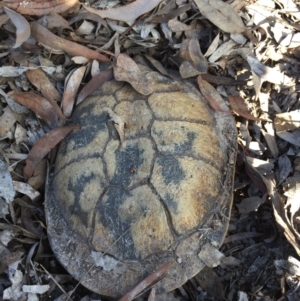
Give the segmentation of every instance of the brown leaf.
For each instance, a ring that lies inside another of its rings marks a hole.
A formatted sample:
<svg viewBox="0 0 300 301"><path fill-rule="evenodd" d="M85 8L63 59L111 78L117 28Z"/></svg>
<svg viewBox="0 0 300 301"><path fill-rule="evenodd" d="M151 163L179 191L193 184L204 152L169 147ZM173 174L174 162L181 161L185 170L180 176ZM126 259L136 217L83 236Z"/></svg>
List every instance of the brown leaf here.
<svg viewBox="0 0 300 301"><path fill-rule="evenodd" d="M205 17L222 30L229 33L235 34L245 32L246 28L241 18L233 9L230 5L220 0L195 0L196 5L197 5L200 12Z"/></svg>
<svg viewBox="0 0 300 301"><path fill-rule="evenodd" d="M225 295L221 279L220 278L214 271L213 269L206 266L195 276L196 280L202 288L204 290L211 296L217 299L223 300L225 299Z"/></svg>
<svg viewBox="0 0 300 301"><path fill-rule="evenodd" d="M140 16L150 11L158 5L161 1L162 0L151 0L153 1L145 0L136 0L127 5L114 8L107 10L97 10L90 7L88 7L84 5L84 8L88 11L96 14L103 18L107 18L115 20L124 21L134 21Z"/></svg>
<svg viewBox="0 0 300 301"><path fill-rule="evenodd" d="M242 80L235 80L235 79L223 76L215 76L208 73L203 73L205 74L201 74L201 78L206 81L217 85L241 85L246 83L246 81Z"/></svg>
<svg viewBox="0 0 300 301"><path fill-rule="evenodd" d="M249 110L244 100L238 95L228 95L228 97L232 110L237 114L247 119L252 120L259 121L262 119L253 116Z"/></svg>
<svg viewBox="0 0 300 301"><path fill-rule="evenodd" d="M187 11L191 8L191 3L190 3L177 8L176 8L172 10L167 13L162 14L158 15L155 15L151 18L147 20L150 23L157 23L155 24L165 23L170 20L173 19Z"/></svg>
<svg viewBox="0 0 300 301"><path fill-rule="evenodd" d="M191 39L188 39L184 40L182 44L181 43L180 54L181 58L188 61L192 66L192 67L200 73L206 73L208 64L206 59L203 55L201 51L198 39L194 38Z"/></svg>
<svg viewBox="0 0 300 301"><path fill-rule="evenodd" d="M30 28L29 24L25 18L21 15L10 9L6 7L4 7L4 10L9 17L16 28L16 40L15 45L11 48L17 48L23 44L30 36Z"/></svg>
<svg viewBox="0 0 300 301"><path fill-rule="evenodd" d="M27 70L26 73L28 79L31 83L33 85L40 91L44 91L55 100L60 100L61 98L60 94L59 93L55 88L45 73L40 69L34 69L30 70Z"/></svg>
<svg viewBox="0 0 300 301"><path fill-rule="evenodd" d="M42 119L52 128L56 127L57 125L57 115L51 104L43 97L39 95L32 92L11 92L13 93L9 93L9 98L10 97L14 100L20 104L25 106L30 109L34 112Z"/></svg>
<svg viewBox="0 0 300 301"><path fill-rule="evenodd" d="M144 54L146 55L144 55L147 59L153 66L154 67L162 74L166 76L170 76L166 70L160 62L156 60L151 56Z"/></svg>
<svg viewBox="0 0 300 301"><path fill-rule="evenodd" d="M126 54L119 54L116 60L116 64L114 68L114 76L117 81L125 81L131 84L134 89L138 92L144 95L150 95L153 91L152 83L150 79L146 77L144 73L141 72L138 66L133 59L132 59Z"/></svg>
<svg viewBox="0 0 300 301"><path fill-rule="evenodd" d="M202 79L201 75L199 75L197 79L199 87L200 90L202 95L203 95L207 102L215 111L229 113L229 111L226 111L225 103L224 102L218 91L211 85L206 81Z"/></svg>
<svg viewBox="0 0 300 301"><path fill-rule="evenodd" d="M6 6L22 14L31 15L44 15L57 13L61 13L67 10L75 5L78 1L79 0L52 0L34 1L12 0L3 0Z"/></svg>
<svg viewBox="0 0 300 301"><path fill-rule="evenodd" d="M55 100L48 94L47 93L47 92L43 90L41 91L44 98L51 104L57 115L59 119L66 120L68 120L64 114L62 113L61 109Z"/></svg>
<svg viewBox="0 0 300 301"><path fill-rule="evenodd" d="M39 139L30 151L26 160L26 164L23 171L24 178L26 181L31 177L33 173L35 168L38 164L65 136L67 136L72 130L80 128L77 126L69 126L65 127L62 127L54 129L49 132Z"/></svg>
<svg viewBox="0 0 300 301"><path fill-rule="evenodd" d="M62 101L62 105L64 114L66 117L70 117L72 112L75 101L75 98L77 94L80 85L86 69L86 66L82 66L75 70L73 72L70 76L67 82Z"/></svg>
<svg viewBox="0 0 300 301"><path fill-rule="evenodd" d="M81 45L64 39L57 36L41 25L36 22L30 22L31 31L32 35L40 42L52 48L62 50L73 56L77 56L78 55L86 57L88 59L94 59L99 60L105 62L109 62L109 59L103 55L86 47Z"/></svg>
<svg viewBox="0 0 300 301"><path fill-rule="evenodd" d="M84 99L90 95L91 95L102 85L106 82L112 80L113 78L113 69L111 68L106 70L105 70L100 73L92 78L84 87L79 93L77 99L76 105L80 104Z"/></svg>
<svg viewBox="0 0 300 301"><path fill-rule="evenodd" d="M257 237L263 236L263 234L262 233L250 232L239 232L239 233L227 236L224 240L223 244L225 244L241 240Z"/></svg>
<svg viewBox="0 0 300 301"><path fill-rule="evenodd" d="M58 14L52 14L50 15L46 15L41 18L38 20L39 24L43 24L44 25L49 29L58 28L58 27L62 28L66 28L72 30L72 29L69 25L68 21Z"/></svg>
<svg viewBox="0 0 300 301"><path fill-rule="evenodd" d="M119 300L120 301L130 301L134 299L140 292L149 287L158 280L161 279L168 269L171 267L172 263L171 262L167 262L169 263L166 263L160 268L151 274L147 277L135 287Z"/></svg>

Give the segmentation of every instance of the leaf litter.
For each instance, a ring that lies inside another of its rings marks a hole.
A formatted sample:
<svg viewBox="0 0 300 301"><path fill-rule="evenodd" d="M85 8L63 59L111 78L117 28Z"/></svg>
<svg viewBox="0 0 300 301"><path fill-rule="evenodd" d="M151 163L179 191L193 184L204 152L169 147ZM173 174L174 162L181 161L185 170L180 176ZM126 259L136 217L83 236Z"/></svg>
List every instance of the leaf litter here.
<svg viewBox="0 0 300 301"><path fill-rule="evenodd" d="M295 257L300 256L300 228L299 177L300 133L299 73L300 45L298 22L300 18L299 2L290 0L223 1L219 0L171 1L89 1L82 5L76 0L56 1L31 1L28 6L21 1L4 0L0 8L0 28L2 43L0 51L0 177L0 237L7 237L5 245L0 238L1 270L1 292L6 299L17 300L24 298L36 300L38 295L49 296L53 293L58 295L76 285L54 259L48 260L44 255L51 252L47 243L42 203L47 161L53 161L55 146L72 128L63 127L66 120L72 117L73 107L95 92L98 86L111 79L128 82L138 92L145 95L152 94L151 78L145 70L139 67L137 55L142 54L149 64L149 68L177 80L184 78L198 85L200 91L213 110L234 116L239 130L239 154L236 166L235 199L227 238L221 250L216 252L220 259L218 267L205 269L177 291L162 295L152 292L148 300L186 300L190 297L201 300L227 299L232 300L248 300L252 297L269 300L297 300L299 293L299 263ZM112 111L108 113L117 127L121 142L125 139L123 130L126 122ZM22 255L30 252L29 275L25 273ZM78 300L88 298L89 293L83 289L74 292ZM157 275L147 282L147 287L157 280ZM50 272L39 268L38 263L43 263ZM216 285L203 281L209 276ZM34 247L40 237L39 251ZM217 262L207 263L214 266Z"/></svg>

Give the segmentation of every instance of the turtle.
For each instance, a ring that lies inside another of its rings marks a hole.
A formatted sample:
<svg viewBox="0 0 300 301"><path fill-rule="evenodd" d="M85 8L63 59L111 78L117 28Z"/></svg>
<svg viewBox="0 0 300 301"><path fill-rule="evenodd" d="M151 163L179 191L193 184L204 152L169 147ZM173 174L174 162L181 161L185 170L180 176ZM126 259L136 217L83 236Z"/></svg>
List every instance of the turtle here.
<svg viewBox="0 0 300 301"><path fill-rule="evenodd" d="M87 288L99 294L116 298L125 294L143 279L167 263L171 265L164 277L155 284L157 294L172 291L197 274L206 265L200 255L206 245L218 249L221 245L227 232L233 197L233 182L237 145L236 125L229 109L219 112L212 110L193 82L177 80L145 68L144 73L153 85L153 93L146 95L140 94L128 82L112 80L107 82L75 108L70 123L78 125L79 129L73 131L64 139L59 147L54 167L50 172L47 186L45 207L48 237L54 253L64 268ZM124 120L123 139L116 127L116 121L113 115Z"/></svg>

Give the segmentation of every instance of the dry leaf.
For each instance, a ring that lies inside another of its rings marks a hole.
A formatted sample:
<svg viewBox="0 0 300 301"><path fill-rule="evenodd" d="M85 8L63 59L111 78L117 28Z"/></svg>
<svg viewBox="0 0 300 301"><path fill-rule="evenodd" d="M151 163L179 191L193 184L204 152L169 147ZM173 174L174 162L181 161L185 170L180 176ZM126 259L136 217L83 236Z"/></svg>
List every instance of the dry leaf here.
<svg viewBox="0 0 300 301"><path fill-rule="evenodd" d="M222 57L230 54L233 50L233 47L237 44L232 40L230 40L220 45L217 50L213 52L213 53L209 58L209 62L213 63L220 59Z"/></svg>
<svg viewBox="0 0 300 301"><path fill-rule="evenodd" d="M218 32L218 33L212 42L204 55L206 57L208 57L213 54L216 50L219 44L220 36L220 32Z"/></svg>
<svg viewBox="0 0 300 301"><path fill-rule="evenodd" d="M244 100L238 95L232 96L234 95L228 95L228 97L232 110L237 114L247 119L252 120L259 121L260 119L261 118L254 117L248 108Z"/></svg>
<svg viewBox="0 0 300 301"><path fill-rule="evenodd" d="M43 90L41 91L44 98L51 104L59 119L66 120L68 120L62 112L61 109L57 103L46 91Z"/></svg>
<svg viewBox="0 0 300 301"><path fill-rule="evenodd" d="M4 10L9 17L16 28L16 40L15 45L11 48L17 48L23 44L30 36L30 28L29 24L25 18L21 15L13 11L6 7L4 7Z"/></svg>
<svg viewBox="0 0 300 301"><path fill-rule="evenodd" d="M265 198L261 198L257 196L252 196L254 197L244 198L241 202L241 203L235 205L239 208L238 209L239 213L248 213L257 210L259 206L265 202Z"/></svg>
<svg viewBox="0 0 300 301"><path fill-rule="evenodd" d="M103 18L107 18L115 20L124 21L134 21L140 16L150 11L158 5L161 1L162 0L151 0L153 1L145 0L135 0L129 4L115 8L114 8L107 10L97 10L87 6L83 5L86 10L90 12L98 15Z"/></svg>
<svg viewBox="0 0 300 301"><path fill-rule="evenodd" d="M152 65L154 67L162 74L166 76L170 76L166 70L160 62L155 59L151 56L144 54L146 55L144 55L147 59Z"/></svg>
<svg viewBox="0 0 300 301"><path fill-rule="evenodd" d="M236 80L233 78L222 76L217 75L219 76L212 75L208 73L203 73L205 74L201 74L201 78L206 81L217 85L230 85L228 86L235 85L240 85L245 84L245 81L243 80Z"/></svg>
<svg viewBox="0 0 300 301"><path fill-rule="evenodd" d="M290 143L299 147L300 147L300 130L298 129L292 132L282 132L276 133L280 138Z"/></svg>
<svg viewBox="0 0 300 301"><path fill-rule="evenodd" d="M40 69L35 69L26 71L27 79L32 83L30 84L34 85L39 91L44 91L49 95L55 100L59 100L61 99L61 95L60 94L53 85L45 73Z"/></svg>
<svg viewBox="0 0 300 301"><path fill-rule="evenodd" d="M30 151L26 160L26 164L23 171L24 179L27 181L32 175L36 166L58 143L74 129L78 129L78 126L69 126L67 127L62 127L54 129L49 132L39 139Z"/></svg>
<svg viewBox="0 0 300 301"><path fill-rule="evenodd" d="M13 92L8 95L14 100L20 104L25 106L30 109L34 112L42 119L52 128L56 127L57 125L58 120L57 119L57 115L51 104L43 97L35 93L31 92Z"/></svg>
<svg viewBox="0 0 300 301"><path fill-rule="evenodd" d="M275 128L277 133L291 130L290 131L294 130L300 127L300 110L294 110L296 111L284 112L286 113L277 114L274 121Z"/></svg>
<svg viewBox="0 0 300 301"><path fill-rule="evenodd" d="M202 79L201 75L199 75L197 79L198 85L201 93L206 100L207 102L215 111L229 113L229 108L225 105L224 101L218 91L211 85L206 81Z"/></svg>
<svg viewBox="0 0 300 301"><path fill-rule="evenodd" d="M181 22L177 20L177 18L173 19L168 21L168 25L169 29L173 32L181 32L189 29L189 26L184 23Z"/></svg>
<svg viewBox="0 0 300 301"><path fill-rule="evenodd" d="M288 176L292 171L292 166L290 161L287 155L285 154L278 158L278 169L276 173L277 182L277 186L283 183Z"/></svg>
<svg viewBox="0 0 300 301"><path fill-rule="evenodd" d="M16 191L26 195L32 200L35 201L40 195L40 193L36 190L32 188L29 184L22 182L13 181L13 184Z"/></svg>
<svg viewBox="0 0 300 301"><path fill-rule="evenodd" d="M125 127L125 122L122 118L112 111L113 110L105 106L104 111L108 113L110 118L111 118L110 121L113 121L115 125L115 127L119 135L121 144L122 145L124 141L125 137L124 129Z"/></svg>
<svg viewBox="0 0 300 301"><path fill-rule="evenodd" d="M147 277L129 292L124 296L117 301L130 301L132 300L144 290L151 287L151 285L152 285L162 278L163 276L166 272L172 265L172 264L173 263L170 262L166 263L160 268L151 274Z"/></svg>
<svg viewBox="0 0 300 301"><path fill-rule="evenodd" d="M109 62L109 59L103 55L86 47L81 45L64 39L57 36L41 25L36 22L30 22L31 31L32 35L40 42L50 47L50 48L62 50L73 56L83 56L89 59L94 59L99 60L105 62Z"/></svg>
<svg viewBox="0 0 300 301"><path fill-rule="evenodd" d="M245 168L245 170L247 174L255 186L264 194L266 193L267 189L263 179L263 176L259 173L257 169L252 166L248 161L246 155L244 158Z"/></svg>
<svg viewBox="0 0 300 301"><path fill-rule="evenodd" d="M275 84L283 85L287 85L289 86L294 84L292 79L281 72L280 72L274 68L269 67L259 62L259 60L253 55L248 55L247 60L250 66L252 71L258 76L262 78L263 80L268 81Z"/></svg>
<svg viewBox="0 0 300 301"><path fill-rule="evenodd" d="M70 76L67 82L62 101L62 105L64 114L66 117L70 117L72 112L75 101L76 96L83 77L85 73L86 67L87 66L83 66L73 71L73 72Z"/></svg>
<svg viewBox="0 0 300 301"><path fill-rule="evenodd" d="M113 72L112 68L111 68L101 72L97 75L92 78L84 87L80 92L78 95L76 105L80 104L84 99L90 95L91 95L102 85L106 82L112 80L113 78Z"/></svg>
<svg viewBox="0 0 300 301"><path fill-rule="evenodd" d="M58 28L66 28L72 30L72 29L69 25L68 21L58 14L53 14L49 15L46 15L39 19L37 23L42 24L49 29Z"/></svg>
<svg viewBox="0 0 300 301"><path fill-rule="evenodd" d="M3 113L4 112L0 117L0 135L4 136L14 125L17 120L17 114L15 113L7 106L7 107L3 109Z"/></svg>
<svg viewBox="0 0 300 301"><path fill-rule="evenodd" d="M145 73L141 72L141 71L135 61L125 54L119 54L116 60L116 64L114 68L114 76L117 81L125 81L131 84L134 89L138 92L144 95L150 95L153 91L152 83L150 79L146 77Z"/></svg>
<svg viewBox="0 0 300 301"><path fill-rule="evenodd" d="M0 176L1 180L0 185L0 198L2 198L8 203L12 202L14 199L15 194L15 190L13 184L13 183L10 172L9 172L7 164L3 161L2 161L0 157ZM1 211L0 213L0 218L1 216Z"/></svg>
<svg viewBox="0 0 300 301"><path fill-rule="evenodd" d="M195 278L198 283L210 296L214 297L219 300L225 300L225 295L221 279L220 278L214 271L213 269L206 266L195 276Z"/></svg>
<svg viewBox="0 0 300 301"><path fill-rule="evenodd" d="M29 15L44 15L57 13L61 13L67 10L72 7L77 3L78 3L78 0L54 0L56 1L51 0L35 1L12 0L11 0L3 0L6 6L22 14Z"/></svg>
<svg viewBox="0 0 300 301"><path fill-rule="evenodd" d="M208 243L207 243L203 246L202 246L198 256L204 264L208 267L212 268L218 266L221 262L222 258L223 258L226 256L215 247L212 244Z"/></svg>
<svg viewBox="0 0 300 301"><path fill-rule="evenodd" d="M193 39L185 39L181 45L180 51L180 55L183 59L188 61L192 66L192 67L200 73L205 73L207 70L208 63L207 62L201 51L199 43L199 40L195 38L191 38Z"/></svg>
<svg viewBox="0 0 300 301"><path fill-rule="evenodd" d="M191 3L186 4L178 8L173 9L167 13L164 12L160 14L160 12L157 14L148 18L146 21L150 23L157 23L155 24L165 23L170 20L173 19L187 11L191 8Z"/></svg>
<svg viewBox="0 0 300 301"><path fill-rule="evenodd" d="M220 0L195 0L196 5L197 5L200 12L205 17L222 30L229 33L240 33L245 32L246 28L241 18L233 9L230 5Z"/></svg>

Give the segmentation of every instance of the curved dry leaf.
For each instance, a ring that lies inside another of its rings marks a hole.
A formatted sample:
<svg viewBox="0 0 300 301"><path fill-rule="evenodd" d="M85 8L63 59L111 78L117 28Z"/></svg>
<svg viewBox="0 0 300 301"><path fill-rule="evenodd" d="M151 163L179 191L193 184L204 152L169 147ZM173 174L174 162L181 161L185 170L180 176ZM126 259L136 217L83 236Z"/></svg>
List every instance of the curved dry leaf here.
<svg viewBox="0 0 300 301"><path fill-rule="evenodd" d="M146 22L159 24L168 22L169 20L173 19L187 11L191 8L191 3L186 4L178 8L176 8L166 13L165 12L161 13L159 11L157 15L151 16L148 18L147 18Z"/></svg>
<svg viewBox="0 0 300 301"><path fill-rule="evenodd" d="M241 18L233 9L230 5L220 0L194 0L197 6L202 15L222 30L229 33L240 33L245 32L246 28Z"/></svg>
<svg viewBox="0 0 300 301"><path fill-rule="evenodd" d="M11 92L13 93L9 93L9 98L10 97L17 102L22 105L30 109L35 113L42 119L52 128L53 128L58 125L57 124L58 120L57 119L57 115L51 104L43 97L39 95L32 92Z"/></svg>
<svg viewBox="0 0 300 301"><path fill-rule="evenodd" d="M127 5L107 10L97 10L87 6L83 5L86 10L92 13L94 13L98 15L103 18L107 18L115 20L124 21L131 21L135 20L140 16L150 11L156 7L162 0L136 0Z"/></svg>
<svg viewBox="0 0 300 301"><path fill-rule="evenodd" d="M286 154L284 154L278 158L278 169L276 172L277 185L279 185L283 183L291 172L292 172L292 165L290 161L290 160Z"/></svg>
<svg viewBox="0 0 300 301"><path fill-rule="evenodd" d="M253 55L248 55L247 60L250 66L252 71L258 76L262 78L263 80L268 81L275 84L284 85L289 85L287 86L293 85L293 82L291 78L287 76L283 73L279 71L274 68L269 67L263 64Z"/></svg>
<svg viewBox="0 0 300 301"><path fill-rule="evenodd" d="M154 67L163 75L168 76L170 76L166 70L160 62L153 58L153 57L146 54L144 54L144 56L152 65Z"/></svg>
<svg viewBox="0 0 300 301"><path fill-rule="evenodd" d="M36 22L31 22L30 25L32 34L38 41L51 48L62 50L73 56L83 56L89 59L94 59L106 62L110 60L103 55L86 47L81 45L64 39L57 36L41 25Z"/></svg>
<svg viewBox="0 0 300 301"><path fill-rule="evenodd" d="M208 48L205 54L204 53L204 57L208 57L213 54L216 50L219 44L220 36L220 30Z"/></svg>
<svg viewBox="0 0 300 301"><path fill-rule="evenodd" d="M92 94L103 84L108 81L112 80L114 76L113 77L113 72L112 68L111 68L101 72L97 75L92 78L84 87L80 92L78 95L76 105L80 104L86 97Z"/></svg>
<svg viewBox="0 0 300 301"><path fill-rule="evenodd" d="M203 80L201 76L199 75L197 79L197 80L199 87L201 93L206 100L207 102L215 111L229 113L229 111L222 98L218 91L209 83L207 81Z"/></svg>
<svg viewBox="0 0 300 301"><path fill-rule="evenodd" d="M26 195L33 201L40 197L40 193L28 184L23 182L13 181L13 184L16 191Z"/></svg>
<svg viewBox="0 0 300 301"><path fill-rule="evenodd" d="M35 168L38 164L65 136L67 136L72 130L80 128L77 126L70 126L66 127L62 127L51 130L50 132L46 134L38 140L29 153L26 162L23 172L24 177L26 181L31 177L33 173Z"/></svg>
<svg viewBox="0 0 300 301"><path fill-rule="evenodd" d="M44 91L54 99L56 100L60 100L61 99L61 95L60 94L53 85L45 73L40 69L33 69L31 70L27 70L26 73L28 79L31 83L33 85L40 91Z"/></svg>
<svg viewBox="0 0 300 301"><path fill-rule="evenodd" d="M157 270L151 274L142 281L135 287L126 294L126 295L119 299L119 301L130 301L132 300L144 290L152 285L162 278L168 269L172 266L172 262L167 262L161 267Z"/></svg>
<svg viewBox="0 0 300 301"><path fill-rule="evenodd" d="M58 14L53 14L49 15L46 15L39 19L38 22L39 24L43 24L45 26L49 29L58 28L58 27L62 28L66 28L72 30L72 29L69 25L68 21L60 15Z"/></svg>
<svg viewBox="0 0 300 301"><path fill-rule="evenodd" d="M76 96L83 77L85 73L86 67L87 66L82 66L74 71L67 82L62 101L62 105L64 114L66 117L70 117L72 112L75 101Z"/></svg>
<svg viewBox="0 0 300 301"><path fill-rule="evenodd" d="M189 26L184 23L177 20L177 18L175 18L168 21L168 26L172 32L181 32L189 29Z"/></svg>
<svg viewBox="0 0 300 301"><path fill-rule="evenodd" d="M220 45L217 49L209 58L209 62L213 63L215 62L222 57L225 56L229 55L233 50L233 47L237 45L236 44L233 40L230 40Z"/></svg>
<svg viewBox="0 0 300 301"><path fill-rule="evenodd" d="M180 54L181 58L182 58L190 63L193 68L199 73L203 73L207 71L208 64L206 59L203 55L201 51L198 39L194 38L190 39L187 39L182 42L180 49Z"/></svg>
<svg viewBox="0 0 300 301"><path fill-rule="evenodd" d="M61 13L67 10L72 7L77 3L78 3L78 0L49 0L37 1L11 0L3 0L6 6L22 14L31 15L35 15L39 16L44 15L57 13Z"/></svg>
<svg viewBox="0 0 300 301"><path fill-rule="evenodd" d="M113 112L111 108L106 107L105 106L104 111L108 113L109 117L111 118L110 121L113 121L117 132L118 132L120 138L121 146L123 143L125 138L125 134L124 130L125 126L125 122L122 117L118 115L114 112Z"/></svg>
<svg viewBox="0 0 300 301"><path fill-rule="evenodd" d="M131 84L134 89L138 92L144 95L149 95L153 92L153 88L152 83L150 79L146 77L145 73L141 72L141 71L135 61L125 54L119 54L116 60L116 64L114 68L114 76L117 81L125 81Z"/></svg>
<svg viewBox="0 0 300 301"><path fill-rule="evenodd" d="M52 97L52 96L48 94L45 90L42 90L41 92L44 98L51 104L57 115L59 119L66 120L68 120L62 112L60 107L57 103Z"/></svg>
<svg viewBox="0 0 300 301"><path fill-rule="evenodd" d="M9 17L16 28L16 40L15 45L11 48L16 48L18 47L30 37L30 28L29 24L25 18L21 15L10 9L6 7L4 7L4 10Z"/></svg>
<svg viewBox="0 0 300 301"><path fill-rule="evenodd" d="M237 114L247 119L252 120L259 121L262 119L253 116L249 109L248 108L244 100L238 95L232 96L234 95L228 95L228 97L232 110Z"/></svg>

